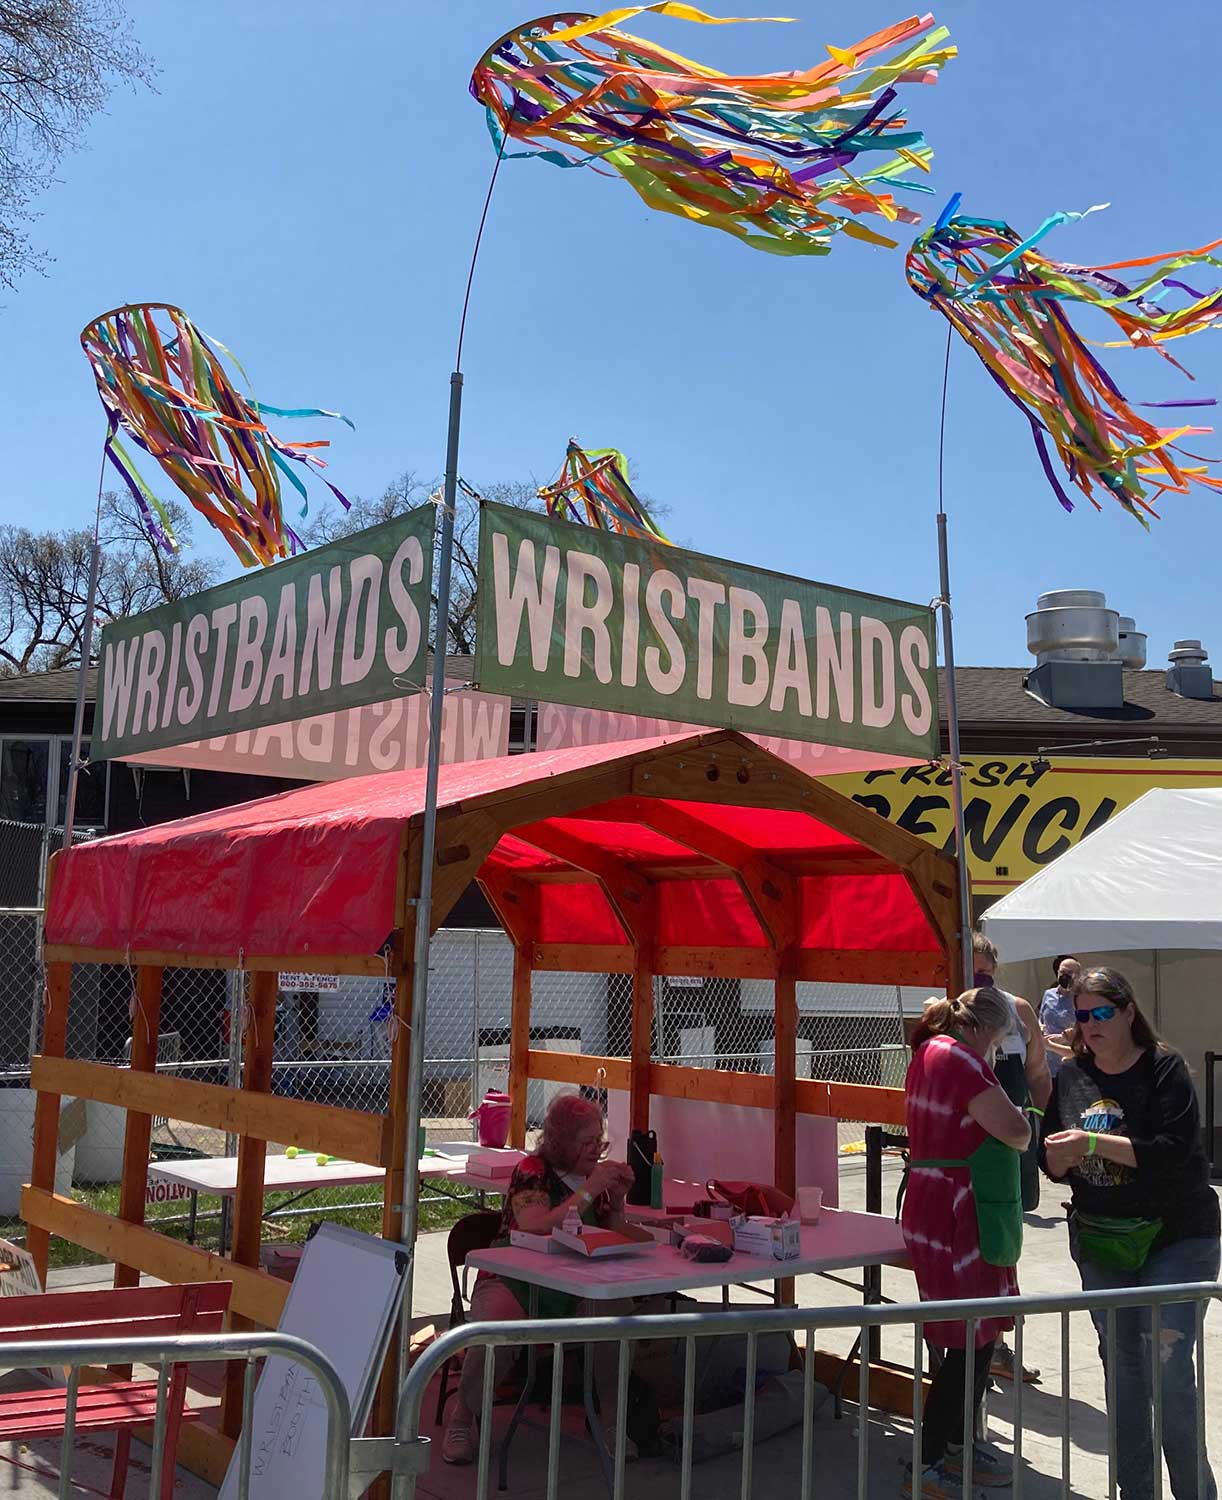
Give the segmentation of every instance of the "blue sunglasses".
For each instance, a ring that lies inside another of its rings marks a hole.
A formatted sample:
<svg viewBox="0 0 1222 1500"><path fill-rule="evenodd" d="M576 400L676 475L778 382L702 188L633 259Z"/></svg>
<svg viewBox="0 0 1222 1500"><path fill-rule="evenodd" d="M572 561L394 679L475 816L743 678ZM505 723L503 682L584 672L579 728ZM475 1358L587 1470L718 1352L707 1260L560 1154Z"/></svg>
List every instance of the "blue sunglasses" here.
<svg viewBox="0 0 1222 1500"><path fill-rule="evenodd" d="M1088 1009L1075 1009L1075 1017L1078 1024L1082 1025L1091 1020L1102 1022L1109 1021L1117 1014L1119 1007L1111 1004L1104 1004Z"/></svg>

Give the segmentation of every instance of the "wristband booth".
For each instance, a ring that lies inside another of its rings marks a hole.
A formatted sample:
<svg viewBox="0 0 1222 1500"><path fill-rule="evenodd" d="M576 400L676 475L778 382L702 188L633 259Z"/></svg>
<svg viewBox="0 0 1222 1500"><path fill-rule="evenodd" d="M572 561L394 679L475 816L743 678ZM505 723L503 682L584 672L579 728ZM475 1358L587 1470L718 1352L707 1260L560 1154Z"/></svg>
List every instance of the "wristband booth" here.
<svg viewBox="0 0 1222 1500"><path fill-rule="evenodd" d="M406 1110L416 893L419 889L425 772L406 771L315 786L77 847L51 861L46 922L47 987L42 1048L30 1080L37 1091L33 1176L21 1199L33 1256L44 1273L52 1234L113 1259L117 1286L135 1286L142 1272L169 1282L231 1280L234 1321L275 1328L287 1287L258 1268L267 1142L287 1142L385 1168L383 1236L402 1236L407 1151ZM903 1090L797 1077L798 983L802 980L944 987L959 973L957 869L952 858L731 731L712 731L445 766L441 769L432 920L439 927L470 882L478 880L514 946L510 1048L511 1144L524 1147L529 1080L623 1092L630 1129L647 1129L660 1101L683 1100L766 1111L771 1120L773 1182L793 1193L800 1122L811 1116L903 1125ZM388 1113L376 1114L277 1097L269 1092L279 971L389 976L395 983ZM775 1062L772 1074L654 1063L654 975L771 979L774 988ZM240 1138L231 1254L225 1258L169 1238L144 1223L151 1117L162 1114L234 1132ZM163 971L169 966L247 970L250 980L242 1088L181 1081L155 1073ZM607 1058L531 1047L532 974L546 970L626 976L633 995L629 1055ZM112 1217L54 1192L61 1097L96 1099L127 1111L119 1214ZM130 1070L64 1057L73 964L126 964L133 973L133 1043ZM198 1426L184 1460L205 1473L221 1473L241 1421L240 1376L224 1393L218 1433ZM389 1429L397 1389L384 1377L377 1414L381 1432Z"/></svg>

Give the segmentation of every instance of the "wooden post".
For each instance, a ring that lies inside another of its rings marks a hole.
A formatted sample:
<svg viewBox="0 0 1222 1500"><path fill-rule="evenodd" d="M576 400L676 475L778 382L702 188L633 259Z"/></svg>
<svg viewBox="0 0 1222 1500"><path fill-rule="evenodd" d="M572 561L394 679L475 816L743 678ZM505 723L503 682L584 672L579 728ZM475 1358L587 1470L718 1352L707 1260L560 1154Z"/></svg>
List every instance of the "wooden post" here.
<svg viewBox="0 0 1222 1500"><path fill-rule="evenodd" d="M408 1161L415 1167L414 1153L409 1156L406 1137L406 1097L411 1044L411 1011L414 968L410 963L396 976L391 1028L388 1108L391 1121L390 1152L384 1184L382 1238L400 1242L403 1232L405 1184ZM398 1376L400 1337L397 1329L392 1335L377 1393L374 1432L386 1436L394 1431L399 1388ZM385 1499L390 1489L379 1480L372 1493Z"/></svg>
<svg viewBox="0 0 1222 1500"><path fill-rule="evenodd" d="M54 1192L61 1099L59 1094L39 1092L35 1105L34 1131L31 1184L48 1192ZM72 970L71 963L55 962L46 966L46 996L41 1054L50 1057L63 1057L65 1052ZM45 1287L48 1268L50 1235L47 1230L30 1225L27 1237L27 1246Z"/></svg>
<svg viewBox="0 0 1222 1500"><path fill-rule="evenodd" d="M125 1122L125 1136L119 1209L119 1217L131 1223L144 1223L152 1121L150 1113L127 1110ZM130 1064L133 1071L155 1072L157 1057L164 970L160 967L142 966L137 969ZM138 1268L116 1264L114 1282L116 1288L139 1286Z"/></svg>
<svg viewBox="0 0 1222 1500"><path fill-rule="evenodd" d="M512 987L511 1031L508 1078L508 1090L511 1098L510 1145L519 1150L525 1150L529 1078L529 1060L531 1017L533 991L532 949L530 944L516 944L515 948Z"/></svg>
<svg viewBox="0 0 1222 1500"><path fill-rule="evenodd" d="M632 976L632 1012L631 1025L629 1131L645 1131L649 1129L652 1060L653 1000L653 942L638 941L634 954L634 964Z"/></svg>
<svg viewBox="0 0 1222 1500"><path fill-rule="evenodd" d="M796 1195L796 1070L797 1008L794 966L787 956L780 961L775 982L774 1055L774 1167L775 1185L790 1195Z"/></svg>
<svg viewBox="0 0 1222 1500"><path fill-rule="evenodd" d="M239 1264L257 1268L261 1245L267 1141L242 1134L238 1144L236 1195L234 1200L232 1260ZM250 975L249 1032L245 1049L242 1086L245 1091L270 1092L274 1043L275 1008L278 990L278 973L261 970ZM241 1430L243 1369L239 1363L232 1362L227 1365L221 1411L220 1430L227 1437L236 1438ZM231 1314L230 1323L235 1330L252 1326L246 1318Z"/></svg>

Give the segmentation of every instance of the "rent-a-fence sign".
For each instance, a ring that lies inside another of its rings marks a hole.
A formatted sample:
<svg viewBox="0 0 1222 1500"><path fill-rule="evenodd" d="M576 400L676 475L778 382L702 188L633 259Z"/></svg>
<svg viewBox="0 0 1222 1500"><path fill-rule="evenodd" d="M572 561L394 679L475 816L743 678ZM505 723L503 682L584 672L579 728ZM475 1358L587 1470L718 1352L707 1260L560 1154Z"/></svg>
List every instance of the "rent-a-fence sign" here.
<svg viewBox="0 0 1222 1500"><path fill-rule="evenodd" d="M132 618L107 624L103 632L93 740L95 758L109 758L283 723L287 721L383 701L422 688L431 585L434 507L427 506L307 553Z"/></svg>
<svg viewBox="0 0 1222 1500"><path fill-rule="evenodd" d="M925 759L937 753L936 686L931 613L927 606L845 590L657 544L636 541L498 505L483 505L479 549L479 626L475 676L482 690Z"/></svg>

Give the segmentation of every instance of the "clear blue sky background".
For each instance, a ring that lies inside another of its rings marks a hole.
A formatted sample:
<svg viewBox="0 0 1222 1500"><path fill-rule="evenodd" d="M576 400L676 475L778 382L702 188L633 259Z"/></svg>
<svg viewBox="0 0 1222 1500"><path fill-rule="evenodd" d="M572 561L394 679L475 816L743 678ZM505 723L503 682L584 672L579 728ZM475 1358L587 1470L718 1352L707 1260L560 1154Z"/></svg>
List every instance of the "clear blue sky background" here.
<svg viewBox="0 0 1222 1500"><path fill-rule="evenodd" d="M332 477L351 494L376 492L405 468L431 478L442 470L448 378L472 238L493 158L482 115L466 92L470 68L487 43L526 15L520 0L364 0L352 5L214 0L207 7L129 0L135 34L161 67L157 94L119 92L45 198L37 237L56 258L46 277L28 277L0 310L0 439L4 519L52 527L90 520L104 423L76 335L95 314L127 300L172 300L238 353L266 401L340 407L358 426L333 432ZM934 516L939 389L945 325L907 291L902 254L844 241L824 260L781 259L750 251L728 236L647 211L625 184L522 160L503 167L486 234L468 330L461 472L473 483L553 477L569 435L629 452L644 490L671 505L670 534L703 551L866 590L923 600L937 592ZM1050 212L1110 201L1111 209L1054 234L1049 253L1091 263L1199 245L1222 232L1215 118L1222 12L1215 0L1179 0L1166 12L1127 0L1035 0L1018 10L977 0L951 0L937 10L961 50L937 86L908 89L909 111L935 148L933 216L954 189L969 209L1030 230ZM1024 614L1047 587L1095 586L1150 634L1151 665L1161 664L1173 636L1203 636L1222 663L1216 568L1222 495L1174 496L1148 536L1114 504L1065 516L1045 485L1026 429L962 345L953 349L946 472L959 660L977 665L1025 662ZM834 8L798 0L798 24L708 28L645 17L633 25L692 57L742 71L807 66L905 13L879 0ZM1112 366L1131 397L1222 394L1222 334L1177 343L1195 387L1152 354L1120 351ZM198 545L228 557L201 520Z"/></svg>

